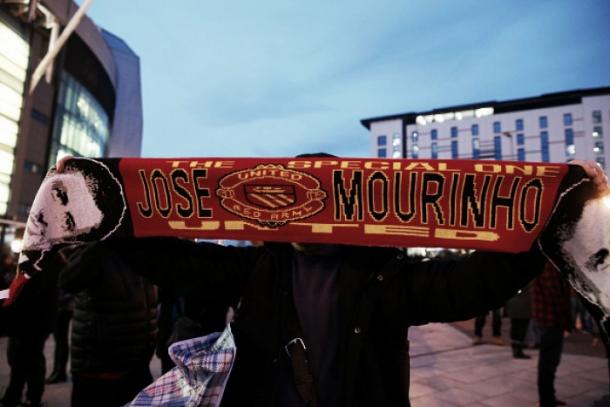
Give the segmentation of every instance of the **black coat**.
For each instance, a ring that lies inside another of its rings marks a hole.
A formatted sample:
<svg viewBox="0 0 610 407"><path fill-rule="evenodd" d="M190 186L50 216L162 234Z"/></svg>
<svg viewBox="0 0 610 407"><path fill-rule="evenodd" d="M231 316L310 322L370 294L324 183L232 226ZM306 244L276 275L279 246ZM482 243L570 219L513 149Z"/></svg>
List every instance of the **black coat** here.
<svg viewBox="0 0 610 407"><path fill-rule="evenodd" d="M516 255L476 253L463 261L444 261L412 262L396 249L352 247L345 246L341 251L340 282L342 315L348 315L341 328L340 357L344 371L344 386L339 390L343 406L409 406L408 395L409 374L407 334L409 326L468 319L490 309L499 307L534 275L532 271L543 267L521 267L525 264L543 263L542 256L535 251ZM226 390L222 406L274 406L274 391L284 352L282 311L292 299L290 289L293 250L290 245L267 245L263 247L235 248L164 238L139 240L128 245L112 243L116 247L130 247L124 253L131 263L162 287L186 295L203 296L211 300L241 303L233 328L237 345L237 359ZM83 261L95 261L98 244L82 256Z"/></svg>
<svg viewBox="0 0 610 407"><path fill-rule="evenodd" d="M131 268L116 251L100 246L96 261L85 264L71 263L60 273L59 282L61 288L75 294L71 338L71 372L85 372L91 374L106 372L125 372L148 367L155 349L157 330L157 294L154 285L141 276L133 272Z"/></svg>

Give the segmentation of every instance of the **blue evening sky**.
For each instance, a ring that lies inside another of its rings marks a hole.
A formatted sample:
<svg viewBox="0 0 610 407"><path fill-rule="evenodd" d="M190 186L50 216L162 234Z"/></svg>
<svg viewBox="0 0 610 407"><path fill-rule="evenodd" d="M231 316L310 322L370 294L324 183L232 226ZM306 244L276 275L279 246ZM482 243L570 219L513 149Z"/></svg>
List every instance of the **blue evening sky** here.
<svg viewBox="0 0 610 407"><path fill-rule="evenodd" d="M144 110L143 156L291 156L303 152L325 151L345 156L368 156L368 131L358 122L363 118L493 100L504 100L581 88L610 86L610 1L606 0L312 0L204 1L96 0L88 13L99 25L123 38L141 58Z"/></svg>

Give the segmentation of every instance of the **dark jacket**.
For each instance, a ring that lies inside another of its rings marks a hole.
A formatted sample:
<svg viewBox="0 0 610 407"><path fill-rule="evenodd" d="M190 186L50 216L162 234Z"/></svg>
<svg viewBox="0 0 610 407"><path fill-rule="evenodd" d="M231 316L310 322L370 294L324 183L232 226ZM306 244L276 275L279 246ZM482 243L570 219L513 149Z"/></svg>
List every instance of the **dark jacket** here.
<svg viewBox="0 0 610 407"><path fill-rule="evenodd" d="M105 372L122 373L148 366L154 352L157 330L157 301L156 288L148 281L132 271L129 265L115 251L105 248L98 256L97 262L64 268L59 277L59 283L61 288L75 294L71 339L71 372L84 372L92 374Z"/></svg>
<svg viewBox="0 0 610 407"><path fill-rule="evenodd" d="M512 255L477 253L462 261L433 261L412 263L396 249L352 247L345 246L341 251L340 282L342 315L346 315L341 331L340 357L344 374L344 385L339 390L343 406L409 406L408 395L409 374L407 332L409 326L432 322L464 320L501 306L508 298L534 276L533 271L542 267L528 267L523 272L523 264L543 263L539 253ZM208 244L194 244L187 240L165 239L139 239L123 254L153 281L164 288L188 295L195 295L231 303L241 302L233 328L237 345L237 357L223 401L223 406L273 406L275 385L285 359L284 311L292 301L291 290L292 246L277 244L246 248L224 247ZM79 256L84 263L95 262L99 244ZM117 242L112 244L119 248L128 246Z"/></svg>
<svg viewBox="0 0 610 407"><path fill-rule="evenodd" d="M520 290L511 298L507 301L504 308L506 313L506 316L513 319L530 319L531 315L531 304L530 285L528 284Z"/></svg>

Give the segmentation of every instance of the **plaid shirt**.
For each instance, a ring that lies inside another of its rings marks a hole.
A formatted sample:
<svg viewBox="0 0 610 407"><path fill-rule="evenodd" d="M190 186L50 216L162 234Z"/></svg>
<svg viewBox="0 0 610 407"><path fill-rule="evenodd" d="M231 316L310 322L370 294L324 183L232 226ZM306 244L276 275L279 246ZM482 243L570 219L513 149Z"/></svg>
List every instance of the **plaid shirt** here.
<svg viewBox="0 0 610 407"><path fill-rule="evenodd" d="M220 404L229 375L235 358L236 350L234 339L229 326L224 331L175 343L169 349L170 356L177 366L140 392L134 400L124 407L156 406L173 407L215 407Z"/></svg>
<svg viewBox="0 0 610 407"><path fill-rule="evenodd" d="M555 268L547 261L543 272L534 280L532 287L532 315L539 327L544 328L550 328L558 326L565 330L570 330L572 326L570 306L570 289L568 284Z"/></svg>

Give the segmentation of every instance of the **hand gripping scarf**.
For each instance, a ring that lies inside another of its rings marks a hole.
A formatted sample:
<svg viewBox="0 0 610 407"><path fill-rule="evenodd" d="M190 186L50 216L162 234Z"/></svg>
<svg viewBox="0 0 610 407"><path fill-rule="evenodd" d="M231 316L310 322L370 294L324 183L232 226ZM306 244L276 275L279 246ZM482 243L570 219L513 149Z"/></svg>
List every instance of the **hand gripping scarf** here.
<svg viewBox="0 0 610 407"><path fill-rule="evenodd" d="M610 246L610 209L580 167L562 164L463 160L403 160L316 158L279 158L89 159L82 158L69 161L63 174L50 170L36 195L27 224L17 277L8 291L0 294L12 301L27 279L44 269L45 256L54 248L119 237L174 236L193 238L324 243L407 247L420 246L477 249L510 252L527 251L536 243L555 266L563 272L576 290L594 306L599 319L605 320L610 314L609 250Z"/></svg>

